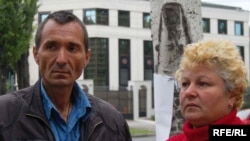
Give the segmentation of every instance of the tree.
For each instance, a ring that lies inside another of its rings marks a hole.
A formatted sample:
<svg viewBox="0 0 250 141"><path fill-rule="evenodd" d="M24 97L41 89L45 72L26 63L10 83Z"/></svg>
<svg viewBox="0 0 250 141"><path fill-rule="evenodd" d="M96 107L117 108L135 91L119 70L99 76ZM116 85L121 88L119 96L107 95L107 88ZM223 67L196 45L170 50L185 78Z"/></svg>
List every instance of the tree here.
<svg viewBox="0 0 250 141"><path fill-rule="evenodd" d="M0 38L0 53L1 51L0 58L0 94L6 93L9 89L10 84L9 80L11 75L17 73L18 82L20 86L24 86L22 80L25 80L25 86L29 85L26 80L29 79L29 76L27 60L28 55L27 53L29 49L33 31L33 25L34 16L37 12L38 7L37 0L0 0ZM25 64L24 66L20 66L21 64ZM23 73L22 70L26 70Z"/></svg>
<svg viewBox="0 0 250 141"><path fill-rule="evenodd" d="M181 131L183 121L184 121L180 112L179 103L179 92L178 87L175 82L174 74L178 67L183 50L184 46L190 43L198 41L202 38L201 4L200 0L175 0L177 1L169 0L150 0L151 10L151 27L152 37L154 49L154 80L155 110L156 132L156 140L166 140L168 137Z"/></svg>

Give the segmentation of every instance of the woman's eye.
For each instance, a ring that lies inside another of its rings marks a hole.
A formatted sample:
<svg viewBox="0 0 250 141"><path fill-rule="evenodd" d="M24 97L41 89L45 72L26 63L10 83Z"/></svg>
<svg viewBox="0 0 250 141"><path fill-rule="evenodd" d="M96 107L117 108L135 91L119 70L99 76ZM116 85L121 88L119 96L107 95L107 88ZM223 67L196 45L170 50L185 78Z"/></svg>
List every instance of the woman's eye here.
<svg viewBox="0 0 250 141"><path fill-rule="evenodd" d="M187 87L188 86L188 82L182 82L181 85L183 87Z"/></svg>
<svg viewBox="0 0 250 141"><path fill-rule="evenodd" d="M199 85L202 86L208 86L208 83L204 82L200 82Z"/></svg>

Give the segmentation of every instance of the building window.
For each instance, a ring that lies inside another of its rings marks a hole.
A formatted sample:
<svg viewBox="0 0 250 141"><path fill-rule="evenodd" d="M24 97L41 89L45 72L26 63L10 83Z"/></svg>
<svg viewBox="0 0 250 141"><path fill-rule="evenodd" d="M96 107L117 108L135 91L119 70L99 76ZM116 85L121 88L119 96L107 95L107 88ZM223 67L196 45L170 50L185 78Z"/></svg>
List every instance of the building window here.
<svg viewBox="0 0 250 141"><path fill-rule="evenodd" d="M238 49L243 61L244 61L244 47L242 46L237 46Z"/></svg>
<svg viewBox="0 0 250 141"><path fill-rule="evenodd" d="M93 24L108 25L109 23L109 21L108 10L104 9L88 9L84 10L84 20L85 24Z"/></svg>
<svg viewBox="0 0 250 141"><path fill-rule="evenodd" d="M151 28L151 23L150 25L151 18L149 13L143 13L143 28Z"/></svg>
<svg viewBox="0 0 250 141"><path fill-rule="evenodd" d="M129 11L118 11L118 25L121 26L130 27L130 15Z"/></svg>
<svg viewBox="0 0 250 141"><path fill-rule="evenodd" d="M206 33L210 33L210 19L206 18L203 18L202 21L203 26L202 24L203 27L203 32Z"/></svg>
<svg viewBox="0 0 250 141"><path fill-rule="evenodd" d="M128 82L130 79L130 40L126 39L119 39L119 84L121 87L128 86Z"/></svg>
<svg viewBox="0 0 250 141"><path fill-rule="evenodd" d="M153 48L152 41L144 41L144 80L152 80L153 82L153 72L154 68L153 61L154 63L153 58Z"/></svg>
<svg viewBox="0 0 250 141"><path fill-rule="evenodd" d="M218 33L221 34L227 34L227 21L225 20L218 20Z"/></svg>
<svg viewBox="0 0 250 141"><path fill-rule="evenodd" d="M106 38L89 38L89 46L92 52L91 51L91 55L89 63L84 71L84 79L93 79L94 81L94 86L108 86L109 84L109 75L108 54L108 39Z"/></svg>
<svg viewBox="0 0 250 141"><path fill-rule="evenodd" d="M243 31L244 31L243 28L244 30L243 26L243 22L236 21L235 24L235 35L243 35L244 34Z"/></svg>
<svg viewBox="0 0 250 141"><path fill-rule="evenodd" d="M50 13L51 12L41 12L39 13L38 14L38 22L39 24L45 20Z"/></svg>

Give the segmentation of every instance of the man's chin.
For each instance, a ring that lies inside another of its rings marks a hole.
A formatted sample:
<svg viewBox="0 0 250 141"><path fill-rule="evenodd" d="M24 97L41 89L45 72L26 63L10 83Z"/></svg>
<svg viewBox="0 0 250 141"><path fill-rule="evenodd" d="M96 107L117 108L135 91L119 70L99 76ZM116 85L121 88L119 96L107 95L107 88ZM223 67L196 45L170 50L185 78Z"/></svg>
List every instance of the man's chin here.
<svg viewBox="0 0 250 141"><path fill-rule="evenodd" d="M61 79L60 80L56 79L58 80L54 80L51 84L56 87L63 87L72 86L74 82L67 80L63 79L65 80Z"/></svg>

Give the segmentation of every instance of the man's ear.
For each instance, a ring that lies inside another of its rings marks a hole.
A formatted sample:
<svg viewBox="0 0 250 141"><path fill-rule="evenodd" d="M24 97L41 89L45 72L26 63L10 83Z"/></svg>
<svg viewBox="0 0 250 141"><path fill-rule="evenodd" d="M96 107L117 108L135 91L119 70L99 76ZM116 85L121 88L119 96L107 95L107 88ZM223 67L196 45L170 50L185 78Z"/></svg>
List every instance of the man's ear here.
<svg viewBox="0 0 250 141"><path fill-rule="evenodd" d="M84 66L84 68L88 65L91 55L91 49L87 49L89 50L86 52L85 60L86 59Z"/></svg>
<svg viewBox="0 0 250 141"><path fill-rule="evenodd" d="M38 53L38 49L35 45L33 48L33 56L36 63L38 64L39 60Z"/></svg>

